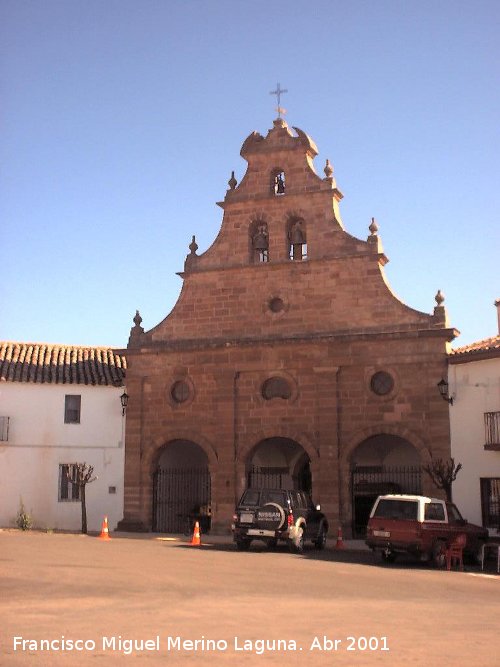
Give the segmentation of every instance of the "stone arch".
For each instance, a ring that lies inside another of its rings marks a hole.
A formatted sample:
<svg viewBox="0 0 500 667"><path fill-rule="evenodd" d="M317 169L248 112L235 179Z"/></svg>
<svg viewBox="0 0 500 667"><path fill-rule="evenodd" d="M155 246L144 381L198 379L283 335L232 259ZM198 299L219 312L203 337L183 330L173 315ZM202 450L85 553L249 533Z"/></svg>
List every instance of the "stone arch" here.
<svg viewBox="0 0 500 667"><path fill-rule="evenodd" d="M341 457L341 465L343 466L350 463L353 453L360 444L371 437L383 434L397 436L411 443L419 453L422 462L427 462L430 458L430 454L429 449L425 441L417 434L406 427L399 425L377 424L354 432L342 448Z"/></svg>
<svg viewBox="0 0 500 667"><path fill-rule="evenodd" d="M312 440L307 434L296 429L284 427L279 429L279 431L268 429L263 429L259 431L255 431L247 436L244 442L240 442L238 452L237 461L241 463L245 463L252 451L260 442L274 438L282 438L294 441L300 445L306 452L311 460L311 464L318 464L319 460L319 453Z"/></svg>
<svg viewBox="0 0 500 667"><path fill-rule="evenodd" d="M372 506L378 495L389 493L422 493L422 461L428 451L421 439L406 428L396 425L372 427L358 431L351 439L344 453L342 465L343 490L344 498L348 499L347 505L349 517L351 521L353 535L358 538L364 537L367 522Z"/></svg>
<svg viewBox="0 0 500 667"><path fill-rule="evenodd" d="M149 471L150 476L153 474L157 466L158 461L163 449L170 443L176 441L189 441L198 445L205 453L208 459L209 470L213 471L216 467L218 463L218 456L216 451L212 444L206 437L195 431L188 429L175 429L175 430L164 432L161 438L157 438L144 455L144 468Z"/></svg>

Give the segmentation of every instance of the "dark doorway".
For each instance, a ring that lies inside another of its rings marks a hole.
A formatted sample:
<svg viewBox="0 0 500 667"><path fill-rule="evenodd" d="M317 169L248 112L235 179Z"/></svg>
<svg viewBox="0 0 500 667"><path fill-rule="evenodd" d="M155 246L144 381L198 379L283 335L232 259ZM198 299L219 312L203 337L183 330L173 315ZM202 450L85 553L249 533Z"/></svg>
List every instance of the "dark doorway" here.
<svg viewBox="0 0 500 667"><path fill-rule="evenodd" d="M177 440L171 443L164 448L159 459L157 468L153 476L153 515L152 530L156 532L173 533L188 532L189 527L195 520L199 520L202 532L206 532L210 529L211 513L211 483L207 457L203 450L193 442Z"/></svg>

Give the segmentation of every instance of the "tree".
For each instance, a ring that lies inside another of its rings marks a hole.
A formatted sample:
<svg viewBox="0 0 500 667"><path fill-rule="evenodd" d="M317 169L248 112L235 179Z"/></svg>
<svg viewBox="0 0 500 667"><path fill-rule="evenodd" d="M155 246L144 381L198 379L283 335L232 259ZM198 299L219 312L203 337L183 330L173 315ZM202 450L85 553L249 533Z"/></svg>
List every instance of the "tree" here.
<svg viewBox="0 0 500 667"><path fill-rule="evenodd" d="M83 535L87 533L86 491L86 485L98 479L97 476L93 477L94 467L85 463L77 463L67 466L67 474L68 480L79 488L79 494L81 503L82 531Z"/></svg>
<svg viewBox="0 0 500 667"><path fill-rule="evenodd" d="M455 464L454 458L446 459L433 459L431 452L431 462L427 465L423 466L424 471L429 475L438 489L444 490L448 502L452 502L452 485L462 467L461 463Z"/></svg>

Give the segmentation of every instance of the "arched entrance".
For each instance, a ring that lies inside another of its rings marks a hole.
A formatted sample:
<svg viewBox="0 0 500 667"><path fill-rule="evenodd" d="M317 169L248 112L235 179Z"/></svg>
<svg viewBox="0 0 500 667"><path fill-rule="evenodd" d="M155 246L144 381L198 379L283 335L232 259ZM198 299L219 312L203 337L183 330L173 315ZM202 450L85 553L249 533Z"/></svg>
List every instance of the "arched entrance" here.
<svg viewBox="0 0 500 667"><path fill-rule="evenodd" d="M189 522L189 517L196 516L200 520L202 531L207 531L210 527L211 486L207 455L200 446L190 440L174 440L161 449L159 453L156 469L153 475L153 521L152 530L156 532L175 533L184 532Z"/></svg>
<svg viewBox="0 0 500 667"><path fill-rule="evenodd" d="M310 458L301 445L292 439L280 437L274 437L261 440L252 451L247 461L246 472L247 486L255 488L279 488L301 490L312 493L312 482L310 466Z"/></svg>
<svg viewBox="0 0 500 667"><path fill-rule="evenodd" d="M419 453L411 443L404 438L395 435L379 434L367 438L357 446L351 457L351 479L352 501L353 537L364 537L369 516L372 506L378 495L390 493L400 493L421 494L422 490L421 469L421 463Z"/></svg>

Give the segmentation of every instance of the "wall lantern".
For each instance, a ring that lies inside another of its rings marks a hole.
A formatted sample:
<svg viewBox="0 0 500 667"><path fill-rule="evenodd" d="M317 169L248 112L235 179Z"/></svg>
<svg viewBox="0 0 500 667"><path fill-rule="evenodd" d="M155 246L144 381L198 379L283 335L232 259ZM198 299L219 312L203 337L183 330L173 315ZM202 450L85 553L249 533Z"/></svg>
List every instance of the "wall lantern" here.
<svg viewBox="0 0 500 667"><path fill-rule="evenodd" d="M122 416L126 415L125 414L128 403L129 397L128 395L125 391L120 397L121 404L122 408Z"/></svg>
<svg viewBox="0 0 500 667"><path fill-rule="evenodd" d="M451 405L453 405L453 398L449 396L449 385L447 381L443 379L441 379L437 384L441 397Z"/></svg>

